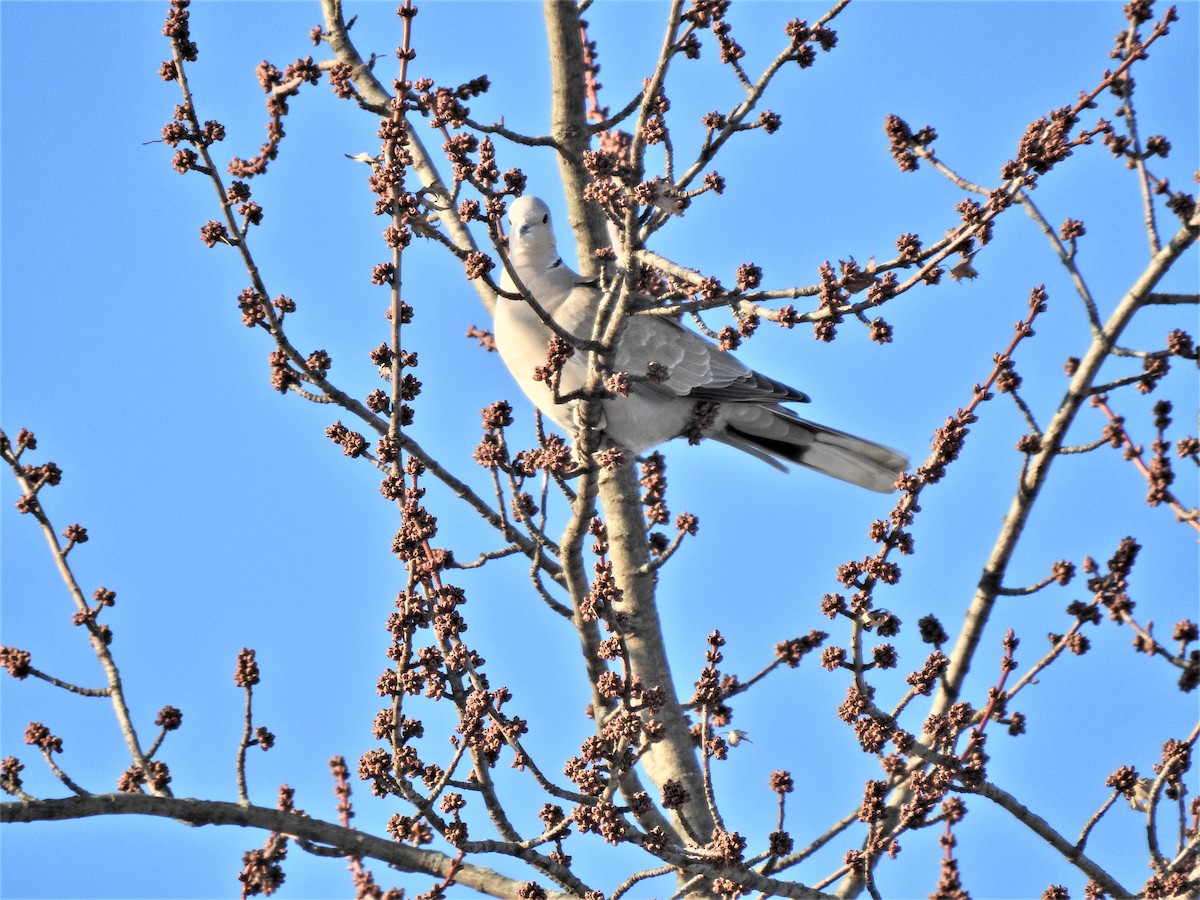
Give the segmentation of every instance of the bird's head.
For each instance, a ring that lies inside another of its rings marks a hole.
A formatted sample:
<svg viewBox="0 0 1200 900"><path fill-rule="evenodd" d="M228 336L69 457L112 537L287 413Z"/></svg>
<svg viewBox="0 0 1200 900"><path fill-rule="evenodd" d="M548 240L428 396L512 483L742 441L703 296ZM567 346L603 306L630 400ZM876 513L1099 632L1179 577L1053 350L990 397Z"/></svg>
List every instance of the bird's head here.
<svg viewBox="0 0 1200 900"><path fill-rule="evenodd" d="M516 199L510 206L509 215L511 226L509 237L511 254L517 264L553 263L558 257L549 208L540 198L526 195Z"/></svg>

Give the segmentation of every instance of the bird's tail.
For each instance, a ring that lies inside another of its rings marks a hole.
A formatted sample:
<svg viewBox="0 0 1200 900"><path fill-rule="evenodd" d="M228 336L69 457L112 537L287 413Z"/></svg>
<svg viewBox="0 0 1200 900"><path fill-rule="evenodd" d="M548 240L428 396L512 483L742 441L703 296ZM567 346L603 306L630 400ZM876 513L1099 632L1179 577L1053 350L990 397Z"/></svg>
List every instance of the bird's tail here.
<svg viewBox="0 0 1200 900"><path fill-rule="evenodd" d="M731 415L724 423L725 428L709 436L750 454L786 472L781 460L797 464L877 492L891 493L899 475L909 464L908 457L894 449L802 419L781 407L770 407L770 418L763 417L764 408L759 406L754 415L744 416Z"/></svg>

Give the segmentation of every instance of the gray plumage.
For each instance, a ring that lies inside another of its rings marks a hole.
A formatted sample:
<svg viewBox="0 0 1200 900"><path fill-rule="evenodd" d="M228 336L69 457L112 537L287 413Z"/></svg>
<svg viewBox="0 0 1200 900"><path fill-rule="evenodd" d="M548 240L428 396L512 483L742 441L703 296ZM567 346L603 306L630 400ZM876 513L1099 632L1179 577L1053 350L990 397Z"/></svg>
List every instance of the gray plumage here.
<svg viewBox="0 0 1200 900"><path fill-rule="evenodd" d="M781 403L808 402L806 394L750 369L734 357L672 319L659 316L631 316L620 334L611 361L612 371L644 376L653 361L667 370L664 382L635 381L628 396L602 400L602 428L611 440L637 455L696 427L697 404L706 403L702 436L726 443L786 471L782 461L792 462L875 491L890 492L909 459L898 451L800 418ZM548 207L538 197L526 196L513 201L510 211L509 259L525 288L562 330L588 341L602 293L563 263L558 253ZM534 369L546 362L548 342L554 334L527 302L497 297L494 318L495 347L522 390L541 411L571 434L576 426L571 403L556 403L548 385L533 378ZM567 360L561 374L560 395L584 388L587 370L586 354L577 352ZM515 293L516 289L506 272L501 286Z"/></svg>

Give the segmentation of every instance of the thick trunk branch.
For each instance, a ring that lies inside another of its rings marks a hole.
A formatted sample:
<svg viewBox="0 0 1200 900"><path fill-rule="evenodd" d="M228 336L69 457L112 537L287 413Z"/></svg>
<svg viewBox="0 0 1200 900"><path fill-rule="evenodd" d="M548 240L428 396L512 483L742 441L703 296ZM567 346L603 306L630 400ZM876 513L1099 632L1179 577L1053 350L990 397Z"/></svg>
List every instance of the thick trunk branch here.
<svg viewBox="0 0 1200 900"><path fill-rule="evenodd" d="M616 470L602 473L597 491L604 511L614 575L624 597L620 610L630 616L634 629L627 642L631 671L648 687L661 687L667 702L657 717L664 727L662 739L651 746L643 758L645 772L659 789L669 780L681 784L691 799L683 809L670 811L679 842L709 841L714 825L704 802L703 778L689 730L672 682L655 601L654 574L638 574L650 559L636 472L630 463ZM552 71L552 133L560 150L559 167L583 273L595 269L595 250L609 243L601 211L581 199L589 178L581 162L590 136L586 121L582 38L576 4L562 0L545 0L544 7ZM627 304L619 299L613 304L603 304L618 316Z"/></svg>

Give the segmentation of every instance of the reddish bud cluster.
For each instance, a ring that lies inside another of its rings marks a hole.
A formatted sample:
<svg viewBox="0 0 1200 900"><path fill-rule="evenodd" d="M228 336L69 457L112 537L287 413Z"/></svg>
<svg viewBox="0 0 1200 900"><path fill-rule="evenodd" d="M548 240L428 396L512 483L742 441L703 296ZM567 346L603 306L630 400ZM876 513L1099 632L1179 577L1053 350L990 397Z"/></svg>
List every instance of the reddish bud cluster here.
<svg viewBox="0 0 1200 900"><path fill-rule="evenodd" d="M817 630L813 630L807 636L790 639L775 645L775 655L791 668L797 667L804 656L821 645L828 637L827 633Z"/></svg>
<svg viewBox="0 0 1200 900"><path fill-rule="evenodd" d="M197 46L190 40L189 19L190 15L186 8L190 5L190 0L171 0L171 7L168 13L162 32L164 36L170 38L173 44L178 50L182 58L186 61L195 61L197 57ZM171 64L173 72L173 63L163 63L162 73ZM167 79L164 73L164 80L173 80Z"/></svg>
<svg viewBox="0 0 1200 900"><path fill-rule="evenodd" d="M944 673L950 662L949 658L939 650L935 650L928 658L920 670L912 673L906 678L906 682L914 688L920 694L928 696L932 692L937 680Z"/></svg>
<svg viewBox="0 0 1200 900"><path fill-rule="evenodd" d="M203 225L200 230L201 240L207 247L211 248L218 243L224 243L232 245L236 243L230 236L224 224L213 220L210 220Z"/></svg>
<svg viewBox="0 0 1200 900"><path fill-rule="evenodd" d="M255 650L244 648L238 654L234 677L234 684L239 687L247 688L259 683L260 679L260 674L256 659Z"/></svg>
<svg viewBox="0 0 1200 900"><path fill-rule="evenodd" d="M22 680L28 676L31 657L29 652L12 647L4 646L0 648L0 665L14 678Z"/></svg>
<svg viewBox="0 0 1200 900"><path fill-rule="evenodd" d="M792 19L785 26L785 32L791 40L792 57L801 68L807 68L815 62L816 55L809 41L814 41L827 53L837 44L837 34L832 30L820 25L810 28L805 20Z"/></svg>
<svg viewBox="0 0 1200 900"><path fill-rule="evenodd" d="M669 521L669 512L665 504L666 478L665 473L666 463L661 453L656 452L649 455L641 464L641 475L639 482L644 491L640 500L645 508L645 515L648 525L665 524Z"/></svg>
<svg viewBox="0 0 1200 900"><path fill-rule="evenodd" d="M1036 179L1036 175L1044 174L1055 165L1070 156L1073 144L1068 131L1078 122L1078 118L1068 106L1049 112L1048 117L1042 117L1029 125L1019 142L1016 159L1007 162L1001 169L1001 176L1006 180L1019 180L1030 186Z"/></svg>
<svg viewBox="0 0 1200 900"><path fill-rule="evenodd" d="M430 117L430 125L435 128L448 127L454 129L461 128L470 114L469 108L461 102L480 95L488 90L490 83L487 76L483 75L462 84L455 88L439 87L431 90L427 86L416 98L417 108Z"/></svg>
<svg viewBox="0 0 1200 900"><path fill-rule="evenodd" d="M347 429L340 420L326 429L326 436L335 443L341 445L345 455L354 458L362 455L368 448L367 440L360 433Z"/></svg>
<svg viewBox="0 0 1200 900"><path fill-rule="evenodd" d="M486 253L475 251L468 254L465 260L466 275L469 280L474 280L484 276L494 268L495 264Z"/></svg>
<svg viewBox="0 0 1200 900"><path fill-rule="evenodd" d="M39 722L31 722L26 729L24 736L24 742L37 747L45 753L62 753L62 738L52 735L46 726Z"/></svg>
<svg viewBox="0 0 1200 900"><path fill-rule="evenodd" d="M891 153L902 172L916 171L918 167L918 154L932 156L930 145L938 137L932 127L927 125L916 133L912 132L905 121L894 115L888 115L885 121L884 130L889 140Z"/></svg>
<svg viewBox="0 0 1200 900"><path fill-rule="evenodd" d="M831 342L836 336L836 326L843 320L839 310L849 297L848 293L844 291L830 263L827 261L822 263L818 270L820 285L818 294L819 306L827 315L814 322L814 337L825 342Z"/></svg>
<svg viewBox="0 0 1200 900"><path fill-rule="evenodd" d="M689 421L680 435L686 437L690 445L695 445L700 443L704 436L705 432L715 424L720 411L720 403L705 401L697 401L693 406Z"/></svg>

